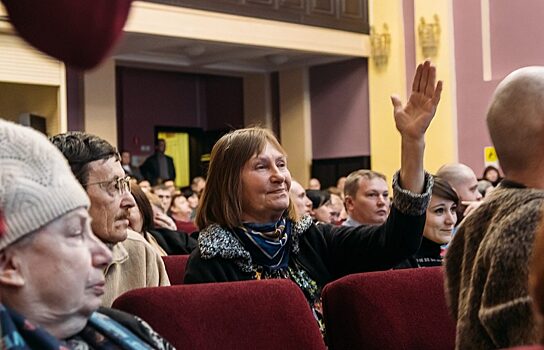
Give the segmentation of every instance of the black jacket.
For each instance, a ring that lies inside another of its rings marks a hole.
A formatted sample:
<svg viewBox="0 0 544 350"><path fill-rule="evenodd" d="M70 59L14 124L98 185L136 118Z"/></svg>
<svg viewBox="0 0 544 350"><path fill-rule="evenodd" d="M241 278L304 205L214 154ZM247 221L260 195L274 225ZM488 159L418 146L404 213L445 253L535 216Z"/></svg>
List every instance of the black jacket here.
<svg viewBox="0 0 544 350"><path fill-rule="evenodd" d="M394 185L395 190L392 210L385 224L377 226L342 227L325 224L314 225L308 215L293 226L292 239L290 247L290 264L296 259L320 287L333 280L351 273L381 270L392 268L415 253L419 248L425 221L425 211L429 201L432 179L426 175L426 190L424 194L413 194L399 188L395 176ZM255 267L248 252L232 233L216 225L212 225L200 232L198 248L192 252L187 265L184 283L224 282L255 279Z"/></svg>
<svg viewBox="0 0 544 350"><path fill-rule="evenodd" d="M159 154L155 153L148 157L140 167L140 171L142 176L150 182L152 186L156 186L160 177L160 169L159 164L158 155ZM168 172L168 177L161 180L175 180L176 176L175 166L172 158L164 154L166 161Z"/></svg>

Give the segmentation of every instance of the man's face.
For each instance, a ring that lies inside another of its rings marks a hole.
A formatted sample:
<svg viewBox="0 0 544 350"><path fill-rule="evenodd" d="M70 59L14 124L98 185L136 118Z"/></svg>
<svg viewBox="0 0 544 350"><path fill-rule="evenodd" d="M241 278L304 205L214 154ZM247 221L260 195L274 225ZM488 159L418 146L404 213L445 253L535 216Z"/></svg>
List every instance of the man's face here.
<svg viewBox="0 0 544 350"><path fill-rule="evenodd" d="M121 155L121 161L122 165L129 165L131 160L131 157L129 152L122 152Z"/></svg>
<svg viewBox="0 0 544 350"><path fill-rule="evenodd" d="M166 148L166 145L164 140L160 140L159 142L158 140L158 143L156 147L156 150L160 153L164 153Z"/></svg>
<svg viewBox="0 0 544 350"><path fill-rule="evenodd" d="M478 182L475 175L473 174L468 174L459 179L458 183L454 186L457 193L461 201L478 201L482 199L482 195L478 190Z"/></svg>
<svg viewBox="0 0 544 350"><path fill-rule="evenodd" d="M171 204L172 198L171 192L169 190L165 189L155 189L154 192L159 198L161 202L161 205L165 213L169 210Z"/></svg>
<svg viewBox="0 0 544 350"><path fill-rule="evenodd" d="M125 240L127 236L127 229L129 225L129 209L135 206L134 199L129 191L119 191L115 185L115 180L125 177L125 173L120 162L113 157L106 160L99 160L89 163L88 170L88 184L86 189L91 202L89 213L92 218L92 229L95 235L99 237L103 242L110 243L117 243ZM92 184L98 182L108 182L110 183Z"/></svg>
<svg viewBox="0 0 544 350"><path fill-rule="evenodd" d="M381 178L376 177L370 180L366 178L361 178L359 181L359 187L357 192L355 198L347 195L345 200L348 213L352 218L362 224L368 224L375 225L384 223L387 219L389 212L389 207L390 203L387 183Z"/></svg>
<svg viewBox="0 0 544 350"><path fill-rule="evenodd" d="M311 200L307 197L306 192L302 186L296 181L292 181L290 191L290 198L294 205L297 215L302 216L311 214L312 209L312 204Z"/></svg>

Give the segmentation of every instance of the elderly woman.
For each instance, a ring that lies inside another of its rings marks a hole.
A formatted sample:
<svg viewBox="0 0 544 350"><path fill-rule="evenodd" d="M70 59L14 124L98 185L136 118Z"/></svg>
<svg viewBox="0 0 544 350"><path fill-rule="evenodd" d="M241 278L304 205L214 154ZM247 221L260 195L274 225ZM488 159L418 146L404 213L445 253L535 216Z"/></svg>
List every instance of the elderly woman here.
<svg viewBox="0 0 544 350"><path fill-rule="evenodd" d="M457 221L457 215L456 211L459 203L459 199L456 193L446 180L439 177L434 177L434 183L432 191L432 197L426 213L426 219L421 246L416 254L397 267L400 268L411 268L437 266L441 266L443 259L443 246L451 241L453 230Z"/></svg>
<svg viewBox="0 0 544 350"><path fill-rule="evenodd" d="M185 277L185 283L219 282L271 278L291 279L302 289L319 321L320 289L327 283L349 273L387 269L393 267L416 252L420 243L425 220L425 211L430 198L432 179L423 169L424 134L434 115L441 93L441 82L435 83L436 69L426 62L418 66L410 99L405 107L396 96L392 98L396 126L402 137L401 169L393 179L394 195L392 211L386 223L380 226L342 227L327 225L314 225L309 215L298 219L289 196L291 177L287 164L287 155L272 133L266 129L252 128L234 131L222 137L213 147L206 184L196 221L201 230L198 241L199 245L189 259Z"/></svg>
<svg viewBox="0 0 544 350"><path fill-rule="evenodd" d="M0 213L3 213L5 224L0 233L0 319L2 337L2 349L171 349L170 345L154 332L141 320L119 311L102 308L98 311L105 284L104 269L112 259L111 250L92 233L88 211L89 200L84 190L72 174L64 157L44 136L33 130L0 120Z"/></svg>

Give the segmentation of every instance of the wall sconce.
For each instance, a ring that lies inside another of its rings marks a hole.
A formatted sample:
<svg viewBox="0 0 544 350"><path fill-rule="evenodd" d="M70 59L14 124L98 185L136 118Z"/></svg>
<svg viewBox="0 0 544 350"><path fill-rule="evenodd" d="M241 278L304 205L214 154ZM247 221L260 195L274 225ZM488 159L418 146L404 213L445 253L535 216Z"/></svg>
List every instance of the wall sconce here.
<svg viewBox="0 0 544 350"><path fill-rule="evenodd" d="M370 35L371 53L371 57L376 67L379 68L385 67L387 65L390 54L391 44L391 35L390 35L388 26L385 22L383 25L383 33L377 33L374 26L370 26Z"/></svg>
<svg viewBox="0 0 544 350"><path fill-rule="evenodd" d="M420 18L420 22L418 28L419 42L421 47L422 53L424 58L436 57L438 52L440 41L440 37L441 31L439 18L437 14L433 15L434 23L426 23L424 16Z"/></svg>

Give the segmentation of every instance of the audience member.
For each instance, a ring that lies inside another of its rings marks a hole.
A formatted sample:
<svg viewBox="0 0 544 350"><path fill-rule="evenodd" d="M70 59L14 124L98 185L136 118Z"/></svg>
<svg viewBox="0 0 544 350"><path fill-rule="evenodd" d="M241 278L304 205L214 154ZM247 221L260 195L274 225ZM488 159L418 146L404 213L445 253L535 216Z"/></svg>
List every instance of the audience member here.
<svg viewBox="0 0 544 350"><path fill-rule="evenodd" d="M403 262L398 268L412 268L438 266L442 266L442 246L450 242L455 224L457 220L456 210L459 200L456 193L446 180L434 176L434 182L431 200L426 213L426 219L422 242L418 252L412 257Z"/></svg>
<svg viewBox="0 0 544 350"><path fill-rule="evenodd" d="M129 223L129 210L136 204L130 192L129 182L120 163L120 157L115 148L106 141L96 136L80 132L69 132L55 136L50 139L64 155L67 159L73 173L86 191L91 203L89 213L92 219L92 229L99 239L110 246L113 256L113 260L105 269L106 280L105 291L102 301L104 306L110 306L116 297L129 290L149 286L170 285L162 259L140 234L128 229Z"/></svg>
<svg viewBox="0 0 544 350"><path fill-rule="evenodd" d="M201 196L200 195L205 187L206 183L206 181L203 177L199 176L198 176L194 178L193 179L191 183L191 190L199 196Z"/></svg>
<svg viewBox="0 0 544 350"><path fill-rule="evenodd" d="M387 219L390 209L389 191L385 175L371 170L358 170L353 172L347 177L344 189L345 206L348 216L347 220L343 222L343 226L376 225L383 224Z"/></svg>
<svg viewBox="0 0 544 350"><path fill-rule="evenodd" d="M149 243L155 247L159 246L159 255L169 255L190 254L196 246L196 240L184 233L178 232L167 227L159 226L155 226L156 221L155 218L154 207L148 199L148 195L136 186L132 187L134 198L139 209L139 214L132 215L133 211L131 208L131 215L130 220L131 228L137 232L141 233ZM167 216L163 212L162 216Z"/></svg>
<svg viewBox="0 0 544 350"><path fill-rule="evenodd" d="M190 218L190 220L194 222L195 216L196 218L196 213L198 206L199 202L199 198L198 194L191 189L191 187L186 187L181 189L181 193L186 197L190 207L192 211Z"/></svg>
<svg viewBox="0 0 544 350"><path fill-rule="evenodd" d="M174 195L169 211L171 217L173 218L177 228L177 230L188 234L198 231L198 229L195 225L191 220L192 210L186 197L182 194Z"/></svg>
<svg viewBox="0 0 544 350"><path fill-rule="evenodd" d="M502 179L500 175L499 170L495 167L491 165L485 168L483 174L482 179L488 181L494 186L492 187L496 187Z"/></svg>
<svg viewBox="0 0 544 350"><path fill-rule="evenodd" d="M126 175L128 175L134 178L139 181L143 179L143 178L138 167L136 167L132 166L131 152L127 151L122 151L121 154L121 164L124 170Z"/></svg>
<svg viewBox="0 0 544 350"><path fill-rule="evenodd" d="M176 178L176 173L173 159L165 154L166 146L165 140L161 139L157 139L155 145L155 153L147 158L140 167L141 175L150 182L152 186L156 186L166 180L172 180Z"/></svg>
<svg viewBox="0 0 544 350"><path fill-rule="evenodd" d="M166 186L164 185L158 185L153 188L152 192L160 199L162 208L164 213L168 213L168 211L171 205L172 201L172 193L170 189Z"/></svg>
<svg viewBox="0 0 544 350"><path fill-rule="evenodd" d="M340 213L337 210L336 212L331 200L331 195L328 191L316 190L307 190L306 194L312 203L312 208L311 215L316 222L327 223L332 224L338 221Z"/></svg>
<svg viewBox="0 0 544 350"><path fill-rule="evenodd" d="M162 201L159 197L152 193L148 192L146 195L152 207L154 224L156 228L163 228L168 229L173 231L177 229L174 221L170 216L168 216L166 211L164 210Z"/></svg>
<svg viewBox="0 0 544 350"><path fill-rule="evenodd" d="M489 193L491 193L494 188L492 184L487 180L478 180L478 190L484 199Z"/></svg>
<svg viewBox="0 0 544 350"><path fill-rule="evenodd" d="M444 165L438 170L436 175L448 181L458 195L460 200L460 204L458 207L458 223L480 206L481 202L482 196L478 190L478 182L474 171L466 165L461 163L450 163Z"/></svg>
<svg viewBox="0 0 544 350"><path fill-rule="evenodd" d="M165 180L162 184L165 188L169 190L172 196L177 192L177 187L176 189L175 181L173 180Z"/></svg>
<svg viewBox="0 0 544 350"><path fill-rule="evenodd" d="M2 336L1 349L111 349L118 346L124 349L174 349L142 320L123 312L99 307L105 287L104 268L112 261L112 252L92 233L88 210L90 202L85 191L74 177L61 153L42 135L31 129L0 120L0 216L5 216L5 223L0 219L0 292L2 303L0 307L0 328Z"/></svg>
<svg viewBox="0 0 544 350"><path fill-rule="evenodd" d="M138 181L138 184L140 188L141 188L144 193L147 193L151 191L151 186L149 181L144 179L145 180Z"/></svg>
<svg viewBox="0 0 544 350"><path fill-rule="evenodd" d="M306 215L311 215L312 207L312 201L306 196L306 191L298 181L292 180L291 183L291 187L289 191L290 199L293 204L296 213L298 218L301 218Z"/></svg>
<svg viewBox="0 0 544 350"><path fill-rule="evenodd" d="M288 193L291 183L285 152L272 133L265 129L251 128L234 131L222 137L212 149L207 181L196 223L201 229L198 246L188 261L185 278L185 283L196 283L278 278L290 279L302 289L317 319L321 319L320 301L321 287L334 279L350 273L386 269L391 268L416 252L420 242L425 220L425 211L429 201L432 179L423 169L424 135L433 117L440 98L442 83L435 84L435 70L428 61L418 66L411 96L405 107L397 97L392 97L396 126L402 137L401 171L393 179L394 196L392 212L386 224L379 226L342 227L329 225L314 225L308 215L298 219Z"/></svg>
<svg viewBox="0 0 544 350"><path fill-rule="evenodd" d="M340 196L336 194L332 193L331 194L331 204L335 213L338 213L338 215L335 215L334 220L331 224L340 225L345 221L346 221L348 216L346 211L345 209L344 202Z"/></svg>
<svg viewBox="0 0 544 350"><path fill-rule="evenodd" d="M321 185L320 181L316 178L312 178L309 180L308 189L313 190L321 190Z"/></svg>
<svg viewBox="0 0 544 350"><path fill-rule="evenodd" d="M533 317L531 299L528 292L528 266L536 229L541 220L544 201L544 163L539 160L544 146L544 67L526 67L511 73L497 87L487 114L487 126L503 170L506 177L489 198L461 224L448 249L445 262L447 299L457 324L456 349L495 349L535 343L539 340L538 328Z"/></svg>
<svg viewBox="0 0 544 350"><path fill-rule="evenodd" d="M161 256L167 255L167 254L154 237L148 232L154 228L154 220L153 210L151 205L145 194L138 185L131 184L131 191L136 205L129 210L130 214L128 219L129 221L129 228L136 232L141 234L144 238L156 251Z"/></svg>

